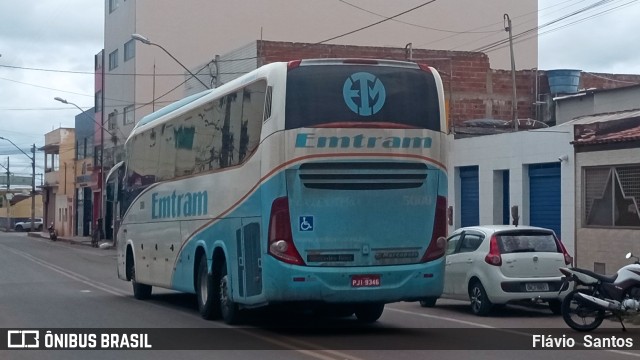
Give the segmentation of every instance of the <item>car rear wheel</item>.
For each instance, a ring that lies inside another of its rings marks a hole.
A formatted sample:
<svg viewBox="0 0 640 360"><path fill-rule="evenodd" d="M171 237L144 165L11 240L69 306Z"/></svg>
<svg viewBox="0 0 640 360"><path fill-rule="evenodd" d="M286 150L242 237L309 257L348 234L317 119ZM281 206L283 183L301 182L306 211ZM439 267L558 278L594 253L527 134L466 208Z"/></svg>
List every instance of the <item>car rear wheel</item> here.
<svg viewBox="0 0 640 360"><path fill-rule="evenodd" d="M436 297L429 297L421 300L420 301L420 305L423 307L428 307L426 308L434 307L438 298Z"/></svg>
<svg viewBox="0 0 640 360"><path fill-rule="evenodd" d="M21 225L17 225L15 228L16 231L18 232L22 232L24 230L22 226Z"/></svg>
<svg viewBox="0 0 640 360"><path fill-rule="evenodd" d="M554 315L559 315L563 312L561 310L562 308L562 302L559 300L549 300L548 303L549 308Z"/></svg>
<svg viewBox="0 0 640 360"><path fill-rule="evenodd" d="M476 281L469 287L469 293L471 309L474 314L480 316L486 316L490 311L492 307L492 304L488 298L485 290L480 281Z"/></svg>

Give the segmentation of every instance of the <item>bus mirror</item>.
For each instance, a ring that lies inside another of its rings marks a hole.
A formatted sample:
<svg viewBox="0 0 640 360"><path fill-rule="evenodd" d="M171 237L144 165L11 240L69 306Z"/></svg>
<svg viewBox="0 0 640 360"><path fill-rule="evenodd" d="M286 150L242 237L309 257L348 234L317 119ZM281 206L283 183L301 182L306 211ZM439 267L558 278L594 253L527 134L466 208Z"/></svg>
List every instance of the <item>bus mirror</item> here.
<svg viewBox="0 0 640 360"><path fill-rule="evenodd" d="M519 218L519 210L517 205L515 205L511 207L511 216L513 220L512 224L515 226L518 226Z"/></svg>
<svg viewBox="0 0 640 360"><path fill-rule="evenodd" d="M453 206L449 206L447 209L447 221L449 226L452 226L453 224Z"/></svg>

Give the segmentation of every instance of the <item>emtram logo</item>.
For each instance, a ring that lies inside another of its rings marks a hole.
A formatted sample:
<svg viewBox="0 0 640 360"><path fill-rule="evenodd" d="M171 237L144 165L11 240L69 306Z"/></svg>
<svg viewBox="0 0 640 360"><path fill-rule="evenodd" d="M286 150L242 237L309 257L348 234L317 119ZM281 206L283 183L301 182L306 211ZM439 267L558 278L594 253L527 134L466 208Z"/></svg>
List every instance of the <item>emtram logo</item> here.
<svg viewBox="0 0 640 360"><path fill-rule="evenodd" d="M347 78L343 86L343 98L350 110L362 116L370 116L375 114L380 111L384 104L386 99L386 90L380 79L368 72L357 72ZM359 106L357 101L359 98Z"/></svg>

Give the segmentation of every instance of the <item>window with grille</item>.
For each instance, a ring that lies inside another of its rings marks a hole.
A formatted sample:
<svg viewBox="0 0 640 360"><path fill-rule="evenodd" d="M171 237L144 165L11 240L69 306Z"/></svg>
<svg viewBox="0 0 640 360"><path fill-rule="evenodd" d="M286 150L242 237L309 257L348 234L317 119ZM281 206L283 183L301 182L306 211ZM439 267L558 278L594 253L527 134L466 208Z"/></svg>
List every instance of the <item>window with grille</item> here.
<svg viewBox="0 0 640 360"><path fill-rule="evenodd" d="M119 6L119 0L109 0L109 13L111 13L116 10Z"/></svg>
<svg viewBox="0 0 640 360"><path fill-rule="evenodd" d="M115 112L111 112L113 113L109 113L107 122L108 124L108 129L110 130L114 130L116 127L116 117L117 113Z"/></svg>
<svg viewBox="0 0 640 360"><path fill-rule="evenodd" d="M109 70L112 70L118 67L118 49L115 50L109 54Z"/></svg>
<svg viewBox="0 0 640 360"><path fill-rule="evenodd" d="M127 41L124 46L124 60L125 62L135 57L135 41L136 40L132 39L128 41Z"/></svg>
<svg viewBox="0 0 640 360"><path fill-rule="evenodd" d="M131 105L124 108L123 124L126 125L134 123L134 107L135 106Z"/></svg>
<svg viewBox="0 0 640 360"><path fill-rule="evenodd" d="M640 213L639 209L640 195L640 166L613 166L609 167L584 168L584 205L583 212L585 225L595 227L640 227Z"/></svg>

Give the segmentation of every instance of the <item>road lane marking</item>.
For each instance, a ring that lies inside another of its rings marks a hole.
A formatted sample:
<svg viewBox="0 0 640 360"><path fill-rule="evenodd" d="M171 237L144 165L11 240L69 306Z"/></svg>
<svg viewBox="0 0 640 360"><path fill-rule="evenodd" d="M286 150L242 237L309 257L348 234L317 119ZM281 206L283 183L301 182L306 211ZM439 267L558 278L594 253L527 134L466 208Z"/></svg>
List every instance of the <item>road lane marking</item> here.
<svg viewBox="0 0 640 360"><path fill-rule="evenodd" d="M273 337L259 335L254 333L247 332L226 324L217 324L222 326L220 326L244 333L253 337L293 351L321 360L362 360L362 359L337 351L322 348L319 350L308 350L300 349L300 345L311 347L319 347L307 342L301 341L284 336L279 336L282 340L278 340L274 334ZM4 247L10 252L58 273L71 279L92 287L117 296L129 297L129 293L106 284L94 281L82 275L56 265L22 251L5 246ZM81 290L81 292L90 292L90 290ZM330 354L334 356L325 355L324 353ZM160 306L165 310L165 306Z"/></svg>
<svg viewBox="0 0 640 360"><path fill-rule="evenodd" d="M29 260L44 267L54 271L71 279L75 280L84 284L106 292L113 295L123 296L129 294L119 289L103 283L97 282L82 275L56 265L22 251L10 248L7 247L7 250L13 253Z"/></svg>

